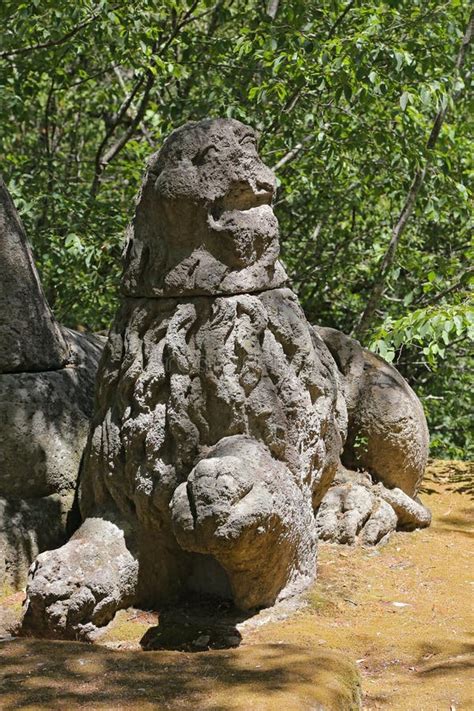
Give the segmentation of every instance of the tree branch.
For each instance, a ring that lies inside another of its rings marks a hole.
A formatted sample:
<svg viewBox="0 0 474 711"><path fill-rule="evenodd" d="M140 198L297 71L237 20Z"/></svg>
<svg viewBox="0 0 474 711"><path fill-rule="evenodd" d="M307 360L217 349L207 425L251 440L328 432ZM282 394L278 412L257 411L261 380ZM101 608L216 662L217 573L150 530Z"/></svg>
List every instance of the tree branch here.
<svg viewBox="0 0 474 711"><path fill-rule="evenodd" d="M337 29L344 19L348 13L353 7L355 4L355 0L351 0L347 5L343 12L339 16L329 30L327 39L331 39L334 35Z"/></svg>
<svg viewBox="0 0 474 711"><path fill-rule="evenodd" d="M313 134L311 134L306 136L289 151L273 166L272 171L276 172L289 162L295 159L298 155L304 148L307 143L313 138Z"/></svg>
<svg viewBox="0 0 474 711"><path fill-rule="evenodd" d="M95 197L99 189L103 173L107 166L120 152L134 134L137 127L143 119L150 99L150 95L155 81L155 76L149 68L144 75L137 82L127 98L123 102L118 112L113 118L107 131L97 150L95 160L95 173L92 183L90 192L91 198ZM212 8L194 16L193 13L200 1L195 0L189 8L175 25L169 37L159 49L160 54L166 51L184 26L212 12ZM107 145L121 123L139 90L143 86L144 88L135 115L125 132L107 150ZM157 51L157 47L153 46L153 55Z"/></svg>
<svg viewBox="0 0 474 711"><path fill-rule="evenodd" d="M424 166L416 171L404 205L392 233L388 246L381 263L378 276L373 286L366 305L353 331L360 339L367 332L375 315L377 307L386 285L386 279L395 257L397 247L411 214L421 187L423 183L431 157L429 152ZM474 10L468 22L455 63L455 72L458 73L463 65L467 49L472 39L474 28ZM426 146L427 151L431 152L437 142L447 111L447 103L436 115Z"/></svg>
<svg viewBox="0 0 474 711"><path fill-rule="evenodd" d="M456 282L449 287L435 295L421 300L420 306L432 305L440 301L444 297L462 287L465 279L467 275L474 273L474 267L469 267Z"/></svg>
<svg viewBox="0 0 474 711"><path fill-rule="evenodd" d="M274 20L278 11L279 4L279 0L268 0L266 11L266 14L273 20Z"/></svg>

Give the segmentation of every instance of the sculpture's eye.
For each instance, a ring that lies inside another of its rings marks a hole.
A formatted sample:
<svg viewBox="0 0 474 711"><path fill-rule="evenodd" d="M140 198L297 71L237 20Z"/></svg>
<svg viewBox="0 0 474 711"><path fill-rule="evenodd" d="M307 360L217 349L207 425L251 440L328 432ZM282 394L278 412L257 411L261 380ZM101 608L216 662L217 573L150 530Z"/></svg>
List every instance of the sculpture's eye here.
<svg viewBox="0 0 474 711"><path fill-rule="evenodd" d="M208 158L212 158L218 151L214 145L210 144L196 154L192 160L193 165L202 165Z"/></svg>
<svg viewBox="0 0 474 711"><path fill-rule="evenodd" d="M241 140L240 138L240 144L243 146L256 148L256 139L254 135L252 134L245 134Z"/></svg>

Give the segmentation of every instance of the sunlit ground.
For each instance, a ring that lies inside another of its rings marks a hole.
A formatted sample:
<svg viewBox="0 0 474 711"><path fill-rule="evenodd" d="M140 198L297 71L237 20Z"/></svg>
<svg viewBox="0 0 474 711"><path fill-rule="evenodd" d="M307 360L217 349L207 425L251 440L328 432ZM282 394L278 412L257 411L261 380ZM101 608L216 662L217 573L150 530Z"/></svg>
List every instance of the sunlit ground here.
<svg viewBox="0 0 474 711"><path fill-rule="evenodd" d="M21 639L0 643L0 709L108 709L112 710L191 709L198 711L321 711L358 708L358 684L355 669L359 670L363 694L362 705L365 710L410 711L466 711L474 707L470 627L472 623L473 579L469 556L472 539L472 466L460 463L434 462L429 468L421 499L434 511L432 528L409 534L396 534L384 548L366 550L327 545L320 546L318 581L308 596L309 605L287 619L242 631L243 641L237 649L192 653L176 651L139 652L138 642L157 621L157 615L124 610L104 634L100 646ZM13 610L18 604L18 596L12 596L3 603Z"/></svg>

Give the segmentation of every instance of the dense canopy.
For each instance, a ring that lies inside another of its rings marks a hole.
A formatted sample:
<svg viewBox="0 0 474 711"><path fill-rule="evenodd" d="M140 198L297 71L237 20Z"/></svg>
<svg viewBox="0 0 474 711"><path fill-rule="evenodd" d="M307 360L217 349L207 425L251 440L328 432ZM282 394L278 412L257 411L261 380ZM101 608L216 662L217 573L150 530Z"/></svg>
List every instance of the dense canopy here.
<svg viewBox="0 0 474 711"><path fill-rule="evenodd" d="M144 0L140 3L80 0L70 5L55 0L4 1L0 10L3 32L0 59L1 104L0 139L3 176L25 221L49 300L61 322L87 331L108 328L115 310L124 229L131 216L145 161L175 126L207 116L232 116L252 125L260 132L260 152L280 183L276 206L282 234L282 256L310 320L358 335L364 343L398 365L422 398L431 426L433 454L472 457L473 444L469 442L469 343L474 319L469 299L472 249L472 108L469 45L473 23L468 0L309 1L295 0Z"/></svg>

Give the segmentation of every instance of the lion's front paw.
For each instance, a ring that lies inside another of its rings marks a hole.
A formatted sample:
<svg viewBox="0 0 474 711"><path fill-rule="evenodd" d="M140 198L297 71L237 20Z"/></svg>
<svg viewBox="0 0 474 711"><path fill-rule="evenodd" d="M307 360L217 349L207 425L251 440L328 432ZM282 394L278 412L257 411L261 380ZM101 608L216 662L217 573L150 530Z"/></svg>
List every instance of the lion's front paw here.
<svg viewBox="0 0 474 711"><path fill-rule="evenodd" d="M94 630L110 621L117 610L127 606L133 602L138 574L138 563L126 547L124 533L117 525L99 518L91 518L86 520L70 541L59 549L42 553L31 566L27 590L26 608L22 626L22 633L69 639L87 639Z"/></svg>
<svg viewBox="0 0 474 711"><path fill-rule="evenodd" d="M181 484L175 492L171 506L173 528L179 544L186 550L213 556L227 572L236 605L246 608L273 604L279 592L300 573L295 569L300 565L308 576L314 575L315 565L316 539L310 501L305 502L301 492L286 467L274 459L262 445L244 436L234 436L220 441L207 456L196 465L185 483Z"/></svg>

